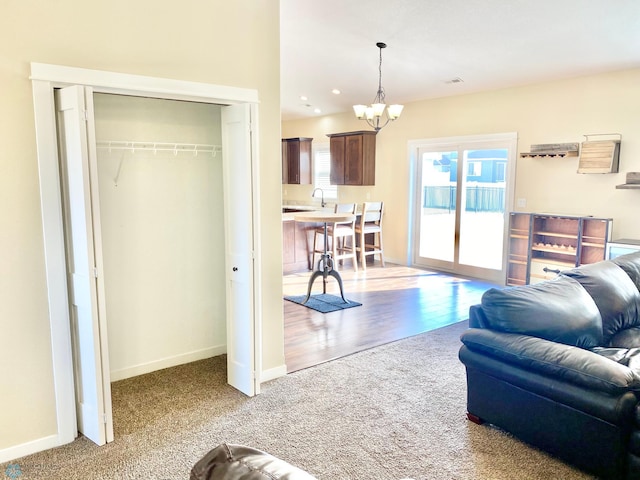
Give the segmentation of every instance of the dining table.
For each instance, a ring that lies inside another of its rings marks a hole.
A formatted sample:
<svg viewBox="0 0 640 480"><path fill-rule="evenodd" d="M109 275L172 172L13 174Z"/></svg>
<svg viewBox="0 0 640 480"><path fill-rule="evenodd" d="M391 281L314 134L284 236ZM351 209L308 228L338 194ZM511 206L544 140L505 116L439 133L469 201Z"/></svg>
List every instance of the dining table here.
<svg viewBox="0 0 640 480"><path fill-rule="evenodd" d="M306 298L300 303L304 305L311 297L312 288L314 283L317 278L322 277L323 281L323 294L326 294L327 280L329 276L335 278L339 286L341 298L346 303L350 302L345 298L342 279L338 271L333 268L333 259L331 254L328 250L328 224L339 222L352 222L355 218L355 214L345 213L339 213L320 211L310 211L294 215L294 221L299 222L324 223L324 239L323 252L318 262L316 270L312 274L309 280Z"/></svg>

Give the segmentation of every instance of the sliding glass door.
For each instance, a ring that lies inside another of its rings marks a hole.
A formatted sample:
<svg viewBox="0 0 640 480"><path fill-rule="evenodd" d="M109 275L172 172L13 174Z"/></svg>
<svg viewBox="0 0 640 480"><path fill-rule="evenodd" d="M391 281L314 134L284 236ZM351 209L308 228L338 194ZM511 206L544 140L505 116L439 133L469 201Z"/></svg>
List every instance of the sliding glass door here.
<svg viewBox="0 0 640 480"><path fill-rule="evenodd" d="M514 163L516 140L515 134L509 134L506 138L482 137L468 137L457 139L425 141L414 147L414 183L415 187L413 261L415 265L428 267L497 282L504 282L504 252L506 224L512 201Z"/></svg>
<svg viewBox="0 0 640 480"><path fill-rule="evenodd" d="M457 151L431 151L427 149L419 149L418 174L420 198L418 207L420 212L418 219L419 225L418 259L428 259L449 264L453 263L454 259L457 184L455 164L457 160Z"/></svg>

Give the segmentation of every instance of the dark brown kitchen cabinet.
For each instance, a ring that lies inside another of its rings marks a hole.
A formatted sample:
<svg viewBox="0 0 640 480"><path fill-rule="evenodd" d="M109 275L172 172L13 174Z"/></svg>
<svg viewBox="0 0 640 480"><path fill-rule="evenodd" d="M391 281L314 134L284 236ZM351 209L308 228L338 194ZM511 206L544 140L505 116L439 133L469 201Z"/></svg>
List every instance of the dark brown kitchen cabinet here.
<svg viewBox="0 0 640 480"><path fill-rule="evenodd" d="M282 139L282 184L312 184L312 138L297 137L295 138Z"/></svg>
<svg viewBox="0 0 640 480"><path fill-rule="evenodd" d="M337 185L375 185L375 148L376 144L375 131L358 131L345 133L329 134L330 142L330 155L331 159L330 170L330 183Z"/></svg>

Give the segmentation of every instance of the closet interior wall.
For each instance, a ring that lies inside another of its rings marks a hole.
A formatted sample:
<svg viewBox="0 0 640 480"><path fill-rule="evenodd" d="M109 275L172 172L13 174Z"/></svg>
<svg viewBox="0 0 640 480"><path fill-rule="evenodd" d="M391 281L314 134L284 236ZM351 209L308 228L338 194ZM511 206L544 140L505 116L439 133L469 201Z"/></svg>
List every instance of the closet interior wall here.
<svg viewBox="0 0 640 480"><path fill-rule="evenodd" d="M222 160L220 151L209 153L135 147L155 143L221 146L221 108L216 105L107 94L94 94L99 188L100 216L102 232L110 372L112 381L226 353L225 264L223 203ZM120 146L123 141L136 143L129 149ZM120 148L108 148L109 141L119 144Z"/></svg>

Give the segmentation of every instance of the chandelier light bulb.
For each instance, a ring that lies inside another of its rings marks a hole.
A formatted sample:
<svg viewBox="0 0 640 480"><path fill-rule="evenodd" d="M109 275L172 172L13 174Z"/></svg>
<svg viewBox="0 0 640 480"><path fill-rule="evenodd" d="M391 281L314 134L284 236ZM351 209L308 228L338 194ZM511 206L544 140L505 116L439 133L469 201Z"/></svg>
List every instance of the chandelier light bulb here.
<svg viewBox="0 0 640 480"><path fill-rule="evenodd" d="M391 120L393 120L397 119L400 115L403 109L403 105L395 104L394 105L390 105L388 108L388 115Z"/></svg>
<svg viewBox="0 0 640 480"><path fill-rule="evenodd" d="M353 107L355 115L359 120L364 119L366 110L367 109L366 105L354 105Z"/></svg>
<svg viewBox="0 0 640 480"><path fill-rule="evenodd" d="M381 117L385 110L386 106L384 103L376 103L372 105L373 113L375 117Z"/></svg>
<svg viewBox="0 0 640 480"><path fill-rule="evenodd" d="M374 109L371 107L367 107L365 111L365 116L366 120L373 120L374 116Z"/></svg>

